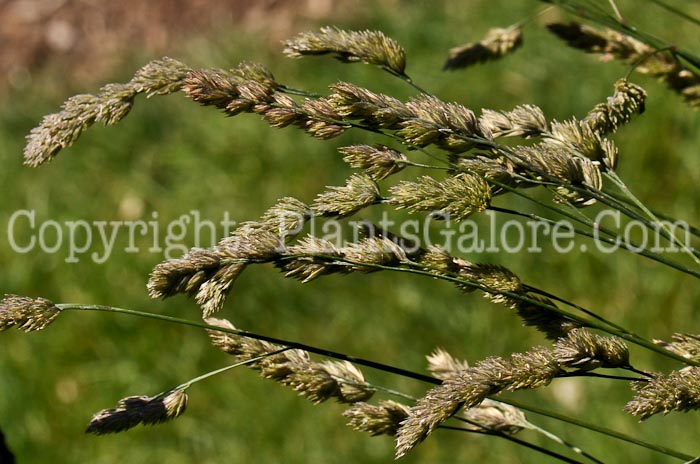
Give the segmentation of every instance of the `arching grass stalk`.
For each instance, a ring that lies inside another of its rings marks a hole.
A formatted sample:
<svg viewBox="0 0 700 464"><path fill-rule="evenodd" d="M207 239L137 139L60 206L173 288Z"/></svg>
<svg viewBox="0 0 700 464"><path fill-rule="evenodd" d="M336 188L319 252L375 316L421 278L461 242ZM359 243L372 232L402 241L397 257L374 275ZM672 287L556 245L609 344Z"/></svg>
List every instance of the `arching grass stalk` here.
<svg viewBox="0 0 700 464"><path fill-rule="evenodd" d="M612 182L616 184L621 191L641 210L653 221L652 225L657 225L663 228L668 235L668 239L673 243L680 246L699 266L700 264L700 259L695 252L688 247L685 243L678 239L668 225L662 221L634 195L618 175L613 171L605 173L606 175Z"/></svg>
<svg viewBox="0 0 700 464"><path fill-rule="evenodd" d="M283 348L257 356L209 372L189 380L170 390L183 390L188 389L191 385L211 377L218 375L234 368L254 363L265 358L282 353L291 349L289 346L284 346Z"/></svg>
<svg viewBox="0 0 700 464"><path fill-rule="evenodd" d="M693 459L693 456L673 450L663 446L652 444L619 432L615 430L600 426L598 423L592 423L573 418L568 416L526 404L520 402L509 398L499 398L499 401L510 405L522 410L547 417L564 422L604 435L623 441L676 458L680 460L688 461Z"/></svg>
<svg viewBox="0 0 700 464"><path fill-rule="evenodd" d="M581 462L544 448L524 441L512 436L507 435L503 433L492 433L460 427L445 425L441 425L437 428L442 429L463 432L480 434L490 436L498 437L526 447L534 450L546 455L567 463L574 464L582 464Z"/></svg>
<svg viewBox="0 0 700 464"><path fill-rule="evenodd" d="M679 222L680 220L669 215L654 209L649 208L652 213L657 217L663 220L671 222ZM609 195L617 200L634 207L634 204L627 197L613 192L608 192L608 196ZM683 221L687 227L687 229L694 237L700 237L700 228L692 225L684 221Z"/></svg>
<svg viewBox="0 0 700 464"><path fill-rule="evenodd" d="M570 229L576 234L609 244L636 255L640 255L695 277L700 277L700 272L693 271L681 265L669 260L658 254L652 252L633 242L628 241L606 229L605 230L606 236L611 234L616 238L603 237L592 232L577 228ZM532 213L524 213L500 207L491 206L487 209L497 212L530 219L540 222L554 225L558 224L557 221L547 218L542 217ZM596 229L603 232L603 228L599 225L595 225Z"/></svg>
<svg viewBox="0 0 700 464"><path fill-rule="evenodd" d="M700 366L700 362L686 358L663 348L646 339L626 331L622 331L612 327L607 323L602 323L596 320L587 319L556 307L518 293L490 288L475 282L443 274L438 274L429 268L416 263L411 263L412 267L398 267L364 262L362 263L352 261L341 257L318 254L303 255L327 260L331 262L378 269L424 276L447 281L460 285L480 290L487 293L504 295L545 309L550 310L584 326L596 329L621 338L669 358L689 365ZM284 260L297 258L302 255L290 255L280 258Z"/></svg>
<svg viewBox="0 0 700 464"><path fill-rule="evenodd" d="M211 325L204 322L190 320L154 313L102 305L76 304L57 304L56 307L63 311L97 311L141 317L187 326L221 332L273 343L283 346L280 350L268 355L291 349L297 349L331 358L350 362L438 386L442 381L434 377L385 364L296 342L290 341L242 330ZM657 452L681 459L688 460L692 457L671 449L644 441L619 432L537 407L524 404L513 400L500 398L497 401L525 411L531 412L574 425ZM204 379L233 368L235 364L203 375L184 383L181 387ZM397 391L373 385L373 388L408 399L415 399ZM254 359L249 359L237 364L241 365L254 362ZM530 443L517 439L524 446L532 447ZM450 428L448 425L442 428ZM508 438L507 434L502 437Z"/></svg>
<svg viewBox="0 0 700 464"><path fill-rule="evenodd" d="M700 71L700 57L681 48L675 47L661 39L619 20L591 2L579 0L542 0L543 2L555 5L574 15L596 23L632 37L654 48L669 48L669 51L674 57L681 58L696 69Z"/></svg>

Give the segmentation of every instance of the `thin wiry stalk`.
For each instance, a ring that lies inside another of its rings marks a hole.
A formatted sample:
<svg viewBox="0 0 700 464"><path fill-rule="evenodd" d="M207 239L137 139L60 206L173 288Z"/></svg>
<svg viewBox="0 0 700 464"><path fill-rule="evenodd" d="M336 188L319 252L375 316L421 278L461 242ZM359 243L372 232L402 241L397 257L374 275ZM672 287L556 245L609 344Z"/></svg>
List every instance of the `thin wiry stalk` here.
<svg viewBox="0 0 700 464"><path fill-rule="evenodd" d="M594 224L592 220L581 213L581 215L575 215L557 206L542 202L508 185L493 179L486 178L485 181L502 188L517 196L524 198L542 207L548 209L564 216L576 222L596 229L610 237L617 239L621 236L604 227L600 224ZM623 248L626 250L653 260L684 273L700 278L700 272L688 268L682 265L669 260L658 254L643 249L637 252L641 247L634 243L625 244L623 241ZM578 208L573 210L579 212Z"/></svg>
<svg viewBox="0 0 700 464"><path fill-rule="evenodd" d="M446 425L441 425L437 428L448 430L451 430L463 432L469 432L502 438L520 445L534 450L546 455L567 463L574 464L583 464L582 462L567 457L555 452L522 440L502 433L491 433L491 432L475 430L466 428Z"/></svg>
<svg viewBox="0 0 700 464"><path fill-rule="evenodd" d="M95 311L108 312L153 319L183 325L237 335L278 344L289 348L302 350L340 360L349 361L357 364L435 385L439 385L442 381L434 377L398 368L388 365L299 343L258 334L242 330L224 328L207 324L203 322L188 320L165 315L103 305L61 304L56 305L60 310ZM517 408L576 425L583 428L671 456L687 460L693 457L665 447L649 443L631 436L590 423L537 407L528 405L509 399L500 398L499 401Z"/></svg>
<svg viewBox="0 0 700 464"><path fill-rule="evenodd" d="M220 374L237 367L248 365L269 357L282 353L291 349L288 345L277 350L270 352L241 361L201 375L189 380L175 388L178 389L186 389L196 383L206 379Z"/></svg>
<svg viewBox="0 0 700 464"><path fill-rule="evenodd" d="M700 19L697 18L684 11L681 10L661 0L646 0L664 9L697 26L700 26Z"/></svg>
<svg viewBox="0 0 700 464"><path fill-rule="evenodd" d="M687 461L693 459L693 456L670 449L664 446L652 444L639 439L602 426L597 423L592 423L554 412L543 409L537 406L527 405L515 400L501 398L498 400L523 410L555 419L564 422L617 439L682 460Z"/></svg>
<svg viewBox="0 0 700 464"><path fill-rule="evenodd" d="M603 464L602 462L580 448L566 441L554 434L544 429L538 427L528 422L526 428L537 432L557 443L570 449L574 452L597 464ZM467 418L456 416L453 419L484 429L486 434L488 435L504 437L513 437L513 435L502 432L480 424ZM470 429L460 429L465 431ZM443 428L441 425L439 428ZM519 444L521 443L515 442L515 443Z"/></svg>
<svg viewBox="0 0 700 464"><path fill-rule="evenodd" d="M367 263L357 263L335 256L326 256L330 261L345 262L351 265L361 266L397 272L421 275L447 281L483 291L487 293L498 293L557 313L584 326L600 330L621 338L672 359L687 364L700 366L700 362L688 359L667 350L647 340L602 324L576 315L563 310L557 307L517 293L503 290L497 290L472 282L442 274L437 274L433 271L402 267L396 267ZM315 256L323 259L324 255L315 255ZM285 257L286 260L292 257Z"/></svg>
<svg viewBox="0 0 700 464"><path fill-rule="evenodd" d="M640 29L620 21L595 5L581 0L542 0L543 2L553 4L576 16L589 20L632 37L656 49L672 47L672 45ZM686 61L698 70L700 70L700 57L685 50L678 47L673 47L672 52L673 55Z"/></svg>
<svg viewBox="0 0 700 464"><path fill-rule="evenodd" d="M661 222L658 217L637 198L615 172L605 173L634 204L648 216L653 222L653 224L661 225L667 234L667 238L673 243L680 246L686 254L687 254L700 266L700 258L684 243L677 238L665 223Z"/></svg>

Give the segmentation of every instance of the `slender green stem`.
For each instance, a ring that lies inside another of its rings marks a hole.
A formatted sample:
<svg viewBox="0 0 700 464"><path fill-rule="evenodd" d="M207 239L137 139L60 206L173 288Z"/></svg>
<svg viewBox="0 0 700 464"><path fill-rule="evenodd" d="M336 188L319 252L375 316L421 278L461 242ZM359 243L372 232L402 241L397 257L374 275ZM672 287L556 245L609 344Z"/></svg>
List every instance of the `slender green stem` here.
<svg viewBox="0 0 700 464"><path fill-rule="evenodd" d="M384 364L295 342L280 339L237 329L233 329L210 325L202 322L188 320L159 314L121 308L99 305L67 304L57 304L59 310L100 311L142 317L226 333L273 343L289 348L298 349L336 359L349 361L358 364L438 386L442 381L434 377L398 368ZM660 446L651 444L639 439L595 425L591 424L540 408L523 404L512 400L499 398L499 402L505 403L520 409L549 417L561 421L569 423L649 449L675 457L688 460L693 458L676 451Z"/></svg>
<svg viewBox="0 0 700 464"><path fill-rule="evenodd" d="M682 460L690 460L694 457L663 446L652 444L609 428L603 427L597 424L584 421L547 410L538 407L525 404L515 400L499 398L499 401L529 412L541 415L572 424L601 434L646 448Z"/></svg>
<svg viewBox="0 0 700 464"><path fill-rule="evenodd" d="M290 95L294 95L317 99L323 97L323 95L317 93L311 92L305 90L293 88L282 84L278 84L277 89L282 92Z"/></svg>
<svg viewBox="0 0 700 464"><path fill-rule="evenodd" d="M538 432L557 443L565 446L584 457L597 464L603 464L602 462L580 448L565 441L554 434L525 421L521 426ZM515 435L496 429L493 427L470 419L462 416L452 416L455 420L466 423L475 427L479 430L484 430L487 434L497 436L502 435L510 437Z"/></svg>
<svg viewBox="0 0 700 464"><path fill-rule="evenodd" d="M660 0L646 0L655 4L660 7L674 14L695 25L700 26L700 19L696 18L685 12L679 9Z"/></svg>
<svg viewBox="0 0 700 464"><path fill-rule="evenodd" d="M274 355L279 354L292 348L286 346L281 349L266 353L262 355L247 359L243 361L206 373L195 378L191 379L175 388L176 389L183 390L198 382L217 375L232 369L238 367L250 364Z"/></svg>
<svg viewBox="0 0 700 464"><path fill-rule="evenodd" d="M355 262L347 259L335 256L313 254L309 256L327 259L332 262L345 263L352 265L425 276L450 282L480 290L492 294L498 294L506 296L550 310L559 314L582 325L603 331L619 337L664 356L686 364L697 366L700 362L680 356L657 345L650 341L620 330L609 327L595 320L590 320L563 310L553 305L547 304L519 293L495 289L460 278L450 276L443 273L439 274L433 271L406 267L396 267L377 264ZM291 255L283 259L292 259L299 256Z"/></svg>
<svg viewBox="0 0 700 464"><path fill-rule="evenodd" d="M414 80L404 73L399 73L387 67L382 67L382 69L390 74L399 78L419 92L419 93L427 95L432 95L425 90L413 81Z"/></svg>
<svg viewBox="0 0 700 464"><path fill-rule="evenodd" d="M572 372L568 372L564 374L558 375L557 378L587 377L591 377L604 379L617 380L621 380L631 382L645 382L649 379L644 378L611 375L607 374L603 374L595 372L583 371L574 371Z"/></svg>
<svg viewBox="0 0 700 464"><path fill-rule="evenodd" d="M618 21L622 22L622 23L626 22L626 21L622 15L617 5L614 0L609 0L610 5L614 12L617 17Z"/></svg>
<svg viewBox="0 0 700 464"><path fill-rule="evenodd" d="M445 425L441 425L437 427L442 429L480 434L502 438L525 447L532 449L546 455L567 463L574 464L583 464L583 462L572 459L550 450L503 433L497 432L493 432L482 430L474 430L460 427Z"/></svg>
<svg viewBox="0 0 700 464"><path fill-rule="evenodd" d="M680 246L699 266L700 264L700 259L693 251L689 249L687 245L678 239L669 228L668 225L658 219L651 210L650 210L631 192L627 186L614 171L606 173L609 179L611 179L629 199L653 221L653 225L657 225L664 229L668 235L668 239L673 243Z"/></svg>
<svg viewBox="0 0 700 464"><path fill-rule="evenodd" d="M281 339L242 330L219 327L202 322L187 320L159 314L101 305L63 304L58 304L57 307L62 310L102 311L137 316L174 323L246 337L285 346L289 348L298 349L328 357L346 361L413 379L433 383L440 383L432 377L380 363L349 355L319 348L301 343Z"/></svg>
<svg viewBox="0 0 700 464"><path fill-rule="evenodd" d="M571 449L578 454L580 454L585 457L594 462L603 464L594 457L580 448L567 441L547 430L537 426L533 424L528 424L530 425L530 429L539 433L546 437Z"/></svg>
<svg viewBox="0 0 700 464"><path fill-rule="evenodd" d="M689 233L697 237L700 237L700 228L694 226L690 224L683 220L680 220L671 216L656 210L650 208L653 214L660 219L675 223L681 223L686 229ZM618 194L611 192L607 194L614 198L631 206L633 206L632 202L628 198Z"/></svg>
<svg viewBox="0 0 700 464"><path fill-rule="evenodd" d="M524 285L524 289L528 291L567 305L580 311L600 321L605 323L618 330L623 331L633 336L638 337L641 339L642 337L613 322L612 322L581 306L538 288L527 285Z"/></svg>

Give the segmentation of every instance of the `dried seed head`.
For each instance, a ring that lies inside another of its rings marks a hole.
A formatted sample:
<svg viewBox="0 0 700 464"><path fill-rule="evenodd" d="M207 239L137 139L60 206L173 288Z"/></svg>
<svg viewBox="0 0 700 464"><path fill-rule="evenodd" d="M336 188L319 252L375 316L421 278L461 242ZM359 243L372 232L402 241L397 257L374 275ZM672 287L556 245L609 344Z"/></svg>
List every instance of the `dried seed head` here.
<svg viewBox="0 0 700 464"><path fill-rule="evenodd" d="M485 133L484 128L480 126L478 119L473 112L462 105L455 103L447 103L435 97L427 95L421 95L412 99L405 105L413 117L401 124L402 129L397 132L398 135L419 146L423 146L433 143L445 150L455 153L464 152L475 146L476 142L468 139L472 138L491 139L491 134Z"/></svg>
<svg viewBox="0 0 700 464"><path fill-rule="evenodd" d="M340 153L344 155L343 160L349 164L353 168L365 169L365 174L375 180L381 180L405 168L408 158L402 153L383 145L378 145L374 147L367 145L354 145L339 148Z"/></svg>
<svg viewBox="0 0 700 464"><path fill-rule="evenodd" d="M357 431L366 432L373 436L380 435L384 435L395 436L398 429L403 421L408 417L409 407L399 403L389 400L382 400L376 405L360 402L355 404L350 408L344 411L343 415L349 419L348 426Z"/></svg>
<svg viewBox="0 0 700 464"><path fill-rule="evenodd" d="M510 405L503 403L491 400L487 398L478 405L465 410L465 411L460 415L472 423L461 425L467 429L491 432L499 432L508 435L514 435L522 430L531 426L527 420L525 414L520 410Z"/></svg>
<svg viewBox="0 0 700 464"><path fill-rule="evenodd" d="M466 261L460 260L459 275L465 278L469 281L480 285L486 288L485 296L490 299L495 303L503 303L509 298L499 292L521 293L523 291L522 282L517 275L504 266L487 263L471 263Z"/></svg>
<svg viewBox="0 0 700 464"><path fill-rule="evenodd" d="M39 126L32 129L27 137L27 144L24 150L25 164L35 167L53 159L61 149L71 146L87 128L96 122L101 122L107 125L115 124L128 114L133 104L134 97L140 93L145 93L149 96L171 93L179 89L189 69L183 64L168 57L151 62L139 70L128 84L109 84L100 89L97 95L84 94L72 97L64 103L60 112L45 116Z"/></svg>
<svg viewBox="0 0 700 464"><path fill-rule="evenodd" d="M361 371L354 365L347 361L329 361L321 364L325 371L337 382L338 390L336 393L339 402L346 403L354 403L366 400L373 396L374 390L367 384Z"/></svg>
<svg viewBox="0 0 700 464"><path fill-rule="evenodd" d="M434 377L444 381L446 380L455 379L464 371L469 368L468 362L458 360L453 357L447 352L441 348L437 348L427 357L428 365L428 369Z"/></svg>
<svg viewBox="0 0 700 464"><path fill-rule="evenodd" d="M495 357L488 358L461 372L456 378L448 379L441 385L433 388L411 408L408 418L403 422L396 435L396 457L402 457L428 436L438 426L457 412L461 407L472 408L478 405L488 396L505 390L532 389L547 385L551 380L565 372L548 349L540 347L525 353L514 353L510 359Z"/></svg>
<svg viewBox="0 0 700 464"><path fill-rule="evenodd" d="M700 335L676 333L672 337L672 342L667 342L660 340L654 340L654 343L676 354L688 359L696 361L700 360Z"/></svg>
<svg viewBox="0 0 700 464"><path fill-rule="evenodd" d="M594 161L604 162L604 154L601 147L602 139L599 133L593 131L591 126L573 118L572 120L561 122L554 121L551 125L551 134L553 141L572 148L582 155Z"/></svg>
<svg viewBox="0 0 700 464"><path fill-rule="evenodd" d="M168 57L164 57L158 60L151 61L135 73L134 77L130 80L129 85L138 93L145 93L147 97L158 95L165 95L173 93L177 91L182 87L184 79L191 70L187 65Z"/></svg>
<svg viewBox="0 0 700 464"><path fill-rule="evenodd" d="M360 370L349 362L328 362L320 363L311 361L307 352L300 350L289 350L272 355L246 365L260 372L261 377L274 380L293 389L314 403L320 403L333 398L342 403L352 403L369 399L376 390L366 382ZM213 330L207 330L214 345L241 361L270 354L281 349L281 346L232 334L223 333ZM211 325L229 329L235 328L229 321L210 318L205 321Z"/></svg>
<svg viewBox="0 0 700 464"><path fill-rule="evenodd" d="M549 340L556 340L566 336L571 330L581 327L580 324L567 318L553 310L537 304L517 299L512 298L505 303L517 312L518 316L523 320L524 325L534 327L545 335ZM524 296L548 306L556 307L556 305L549 299L528 293Z"/></svg>
<svg viewBox="0 0 700 464"><path fill-rule="evenodd" d="M305 32L284 43L284 53L288 56L296 58L307 55L335 54L337 59L346 62L361 62L385 67L399 75L404 75L406 59L404 50L397 42L387 37L383 33L376 31L347 31L332 27L324 27L318 32Z"/></svg>
<svg viewBox="0 0 700 464"><path fill-rule="evenodd" d="M262 118L270 125L277 128L282 128L294 123L303 124L305 118L300 112L297 103L290 97L286 95L278 93L272 95L271 106L262 114Z"/></svg>
<svg viewBox="0 0 700 464"><path fill-rule="evenodd" d="M441 248L436 246L431 245L420 257L418 261L421 265L425 266L430 270L438 273L447 272L458 272L459 266L455 261L451 255Z"/></svg>
<svg viewBox="0 0 700 464"><path fill-rule="evenodd" d="M499 59L511 53L522 45L523 41L523 33L521 27L511 27L506 29L500 28L493 28L489 30L486 37L477 43L469 43L458 47L452 48L449 52L449 57L443 66L443 70L450 70L468 67L473 65Z"/></svg>
<svg viewBox="0 0 700 464"><path fill-rule="evenodd" d="M292 197L285 197L280 199L271 207L262 214L257 225L273 233L277 237L287 238L295 235L299 233L305 224L313 215L311 208L297 199Z"/></svg>
<svg viewBox="0 0 700 464"><path fill-rule="evenodd" d="M403 181L390 189L392 196L386 201L398 209L407 209L411 212L426 211L436 211L444 217L460 221L474 213L483 211L489 206L491 199L491 191L488 184L478 176L462 173L440 181L428 176L422 176L415 182Z"/></svg>
<svg viewBox="0 0 700 464"><path fill-rule="evenodd" d="M667 414L672 411L686 412L700 409L700 367L694 366L671 372L668 376L660 375L646 382L636 382L632 384L637 393L634 399L625 406L625 411L644 420L658 413Z"/></svg>
<svg viewBox="0 0 700 464"><path fill-rule="evenodd" d="M328 187L327 191L318 195L315 200L312 206L313 211L323 216L331 216L344 217L349 216L364 208L377 203L381 198L379 188L375 181L368 176L360 174L354 174L348 178L345 186L341 187Z"/></svg>
<svg viewBox="0 0 700 464"><path fill-rule="evenodd" d="M606 103L598 104L584 119L582 123L589 125L593 131L603 135L617 130L620 125L625 124L630 121L633 114L640 114L644 112L646 93L642 88L634 84L629 83L626 79L621 79L616 82L614 95L608 98Z"/></svg>
<svg viewBox="0 0 700 464"><path fill-rule="evenodd" d="M424 397L419 399L414 407L410 409L407 417L396 432L396 457L400 459L426 438L442 423L454 415L462 406L471 407L476 405L491 393L491 387L477 382L470 382L465 380L461 379L450 380L429 390Z"/></svg>
<svg viewBox="0 0 700 464"><path fill-rule="evenodd" d="M69 147L79 138L81 134L95 122L100 111L99 97L92 95L86 94L73 96L63 104L62 110L58 113L48 115L44 117L40 125L32 129L27 137L27 144L24 150L25 164L35 167L49 161L58 154L61 149Z"/></svg>
<svg viewBox="0 0 700 464"><path fill-rule="evenodd" d="M484 130L489 132L493 138L504 137L530 137L539 136L548 130L548 123L541 109L534 105L521 105L515 107L511 112L499 112L487 109L482 110L482 114L479 119L479 123Z"/></svg>
<svg viewBox="0 0 700 464"><path fill-rule="evenodd" d="M208 317L221 308L236 279L249 263L261 263L275 261L285 248L283 238L259 223L246 223L234 231L232 236L223 239L211 250L194 248L181 258L171 259L157 265L151 273L147 286L149 294L152 298L166 298L181 292L193 297L203 309L204 317Z"/></svg>
<svg viewBox="0 0 700 464"><path fill-rule="evenodd" d="M550 176L561 180L565 183L557 187L556 192L560 201L567 201L579 207L588 206L596 202L589 196L575 190L568 188L566 184L571 184L579 186L587 186L597 190L602 189L602 175L596 164L589 159L577 155L571 151L571 147L562 143L555 143L550 141L530 146L518 146L513 148L519 161L521 161L523 167L540 179Z"/></svg>
<svg viewBox="0 0 700 464"><path fill-rule="evenodd" d="M190 72L186 78L182 90L186 96L194 101L206 106L215 106L221 109L225 109L230 101L238 97L238 87L242 82L241 78L231 71L219 69L201 69Z"/></svg>
<svg viewBox="0 0 700 464"><path fill-rule="evenodd" d="M342 121L343 117L335 108L329 99L320 98L315 100L307 99L302 105L301 110L304 115L297 124L308 133L313 136L322 140L329 139L342 134L348 126L335 121Z"/></svg>
<svg viewBox="0 0 700 464"><path fill-rule="evenodd" d="M154 425L177 418L185 412L188 398L184 389L175 389L153 397L143 396L134 396L121 399L117 408L102 410L95 414L85 432L99 435L121 432L132 428L139 424Z"/></svg>
<svg viewBox="0 0 700 464"><path fill-rule="evenodd" d="M26 332L42 330L48 326L60 313L60 309L49 300L42 298L32 298L11 294L7 294L0 302L0 332L4 331L12 327L15 327Z"/></svg>
<svg viewBox="0 0 700 464"><path fill-rule="evenodd" d="M309 235L301 240L297 243L288 247L288 255L294 258L278 263L285 272L285 277L293 277L298 279L305 283L310 281L322 275L338 272L347 272L349 268L345 265L332 263L332 257L342 258L344 255L334 244L329 241Z"/></svg>
<svg viewBox="0 0 700 464"><path fill-rule="evenodd" d="M244 62L229 71L218 69L202 69L188 73L183 85L182 90L187 97L206 106L215 106L231 116L244 112L254 112L263 114L271 109L271 105L275 103L274 94L278 86L271 72L262 65L256 63Z"/></svg>
<svg viewBox="0 0 700 464"><path fill-rule="evenodd" d="M335 92L328 97L328 101L339 114L350 119L359 119L363 124L374 127L394 130L400 128L399 123L413 116L404 103L393 97L387 95L374 93L369 90L351 83L339 82L329 87Z"/></svg>
<svg viewBox="0 0 700 464"><path fill-rule="evenodd" d="M513 187L520 186L524 186L522 180L516 178L516 168L513 162L504 157L494 158L486 156L479 155L470 157L455 156L450 159L452 165L451 174L455 174L461 172L471 173L483 178L492 179L499 182ZM495 185L491 185L492 194L503 193L504 189Z"/></svg>
<svg viewBox="0 0 700 464"><path fill-rule="evenodd" d="M556 341L553 352L558 362L567 367L583 370L592 370L600 367L605 368L629 367L629 354L627 346L621 339L614 337L604 337L594 334L583 328L578 328L568 332L566 336Z"/></svg>
<svg viewBox="0 0 700 464"><path fill-rule="evenodd" d="M385 237L368 237L356 243L352 243L341 250L345 259L353 263L350 268L355 271L366 272L373 272L377 270L373 265L393 266L398 265L407 260L406 252L397 242Z"/></svg>
<svg viewBox="0 0 700 464"><path fill-rule="evenodd" d="M700 101L697 87L700 83L700 75L690 69L684 67L672 52L662 52L630 36L610 29L600 30L574 22L567 24L552 24L548 25L549 30L565 41L571 46L588 52L601 54L601 61L609 61L615 59L634 66L636 71L656 77L663 82L672 90L682 96L689 105L695 107L700 106ZM640 94L632 98L641 98Z"/></svg>

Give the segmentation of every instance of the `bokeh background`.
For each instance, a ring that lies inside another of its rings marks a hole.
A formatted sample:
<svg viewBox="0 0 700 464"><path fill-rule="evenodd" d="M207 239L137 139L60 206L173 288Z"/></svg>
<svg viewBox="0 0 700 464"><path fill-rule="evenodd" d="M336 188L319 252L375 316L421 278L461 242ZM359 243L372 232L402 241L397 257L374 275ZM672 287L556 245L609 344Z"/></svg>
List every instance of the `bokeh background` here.
<svg viewBox="0 0 700 464"><path fill-rule="evenodd" d="M6 0L0 3L0 291L70 302L105 304L197 319L199 308L184 296L155 302L146 295L145 284L151 268L165 257L148 251L152 237L138 238L139 253L125 253L128 237L121 234L110 259L99 265L85 255L76 263L66 263L67 248L51 255L37 249L21 255L8 242L8 219L19 209L35 210L37 221L151 220L155 211L162 226L196 209L205 220L220 221L225 211L236 221L254 219L281 196L294 196L309 203L326 185L341 185L350 172L335 148L352 143L387 142L356 131L322 143L292 128L274 130L251 114L228 119L210 108L200 108L178 95L137 101L132 113L116 127L94 127L52 163L35 170L21 165L24 135L74 93L95 92L106 82L125 82L144 63L166 54L196 67L232 67L242 60L263 62L286 84L319 92L340 79L406 99L415 91L372 66L341 64L329 58L284 59L280 40L321 25L383 30L407 49L409 75L441 98L474 108L506 110L523 103L538 104L551 119L579 117L612 93L612 84L628 70L619 64L603 64L563 45L545 32L545 22L567 18L562 12L548 11L526 26L524 49L502 61L448 74L440 70L448 48L481 38L490 27L507 26L541 10L542 2L494 0L368 1L299 0L273 1L178 1ZM313 405L293 392L242 368L192 386L188 413L172 423L100 438L82 433L92 414L130 395L153 395L230 361L210 345L205 334L195 329L124 316L95 313L68 313L44 332L28 334L8 330L0 338L0 426L19 463L275 462L298 463L393 462L393 441L386 437L371 438L346 428L340 404ZM270 266L250 269L238 280L222 315L247 329L425 372L425 356L438 346L469 362L522 350L546 341L511 314L474 294L464 295L447 283L394 274L332 276L304 285L285 279ZM465 256L470 260L503 263L530 283L582 304L646 336L668 339L674 331L699 332L698 283L691 277L629 254L571 253L562 256L547 246L540 254ZM621 150L620 175L647 205L698 224L700 117L673 94L647 77L632 76L649 91L647 111L614 137ZM517 393L516 398L697 455L698 419L694 414L656 417L642 424L620 410L631 394L627 383L592 379L556 382L541 391ZM544 456L494 438L439 430L403 461L408 462L543 462ZM607 462L670 462L670 458L531 414L530 420L565 437ZM623 13L635 24L694 51L700 29L646 2L618 1ZM428 386L365 369L369 380L419 397ZM632 348L638 367L666 371L679 366ZM497 204L538 213L533 205L503 196ZM668 1L699 16L695 2ZM551 446L538 436L524 431L520 437ZM188 247L195 242L191 233L181 241ZM411 170L398 179L420 174Z"/></svg>

